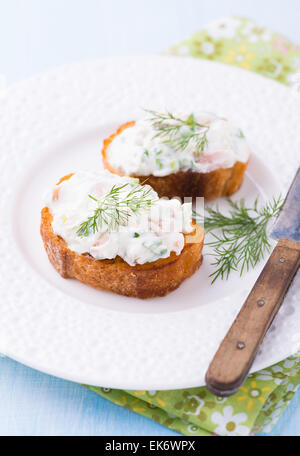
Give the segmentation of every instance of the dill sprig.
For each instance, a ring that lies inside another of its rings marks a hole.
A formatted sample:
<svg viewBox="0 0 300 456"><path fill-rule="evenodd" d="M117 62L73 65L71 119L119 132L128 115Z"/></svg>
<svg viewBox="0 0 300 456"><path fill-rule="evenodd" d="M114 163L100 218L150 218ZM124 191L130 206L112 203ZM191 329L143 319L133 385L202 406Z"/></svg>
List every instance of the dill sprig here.
<svg viewBox="0 0 300 456"><path fill-rule="evenodd" d="M282 207L283 203L281 197L267 202L263 208L258 208L258 198L254 203L253 207L246 207L244 199L236 203L229 199L227 200L230 207L229 216L225 215L218 209L206 208L206 214L204 220L204 228L213 235L214 240L206 245L211 247L213 251L211 254L215 261L211 264L215 266L215 270L211 275L213 284L218 278L227 279L232 271L239 271L241 276L246 271L254 267L270 252L271 246L267 233L268 224L272 218L277 217ZM198 214L194 212L194 218L199 218ZM218 233L212 232L218 229Z"/></svg>
<svg viewBox="0 0 300 456"><path fill-rule="evenodd" d="M196 121L194 114L192 114L185 120L174 116L172 113L168 112L166 114L157 112L152 110L144 110L152 116L148 119L152 122L153 127L156 131L154 138L158 137L162 139L164 144L169 144L175 151L184 151L188 146L193 147L194 151L198 155L202 153L207 145L207 134L210 127L207 125L201 124ZM182 127L188 127L185 129Z"/></svg>
<svg viewBox="0 0 300 456"><path fill-rule="evenodd" d="M127 184L117 187L119 186L114 185L108 194L100 199L97 199L90 195L88 195L97 205L93 215L85 221L81 223L77 230L77 234L82 237L88 237L91 233L95 233L101 230L105 226L108 232L116 229L121 225L126 225L128 222L128 218L142 210L146 210L151 207L154 201L153 197L151 197L152 189L136 185L126 194L122 196L121 191L131 184Z"/></svg>

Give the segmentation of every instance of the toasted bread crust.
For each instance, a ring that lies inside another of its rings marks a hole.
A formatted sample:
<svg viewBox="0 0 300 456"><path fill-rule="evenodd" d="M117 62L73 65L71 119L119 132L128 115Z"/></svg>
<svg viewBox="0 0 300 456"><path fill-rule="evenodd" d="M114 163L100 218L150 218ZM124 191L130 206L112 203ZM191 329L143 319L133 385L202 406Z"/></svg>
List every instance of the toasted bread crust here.
<svg viewBox="0 0 300 456"><path fill-rule="evenodd" d="M182 252L178 257L173 251L170 257L149 263L132 267L119 257L112 260L97 260L88 254L80 255L70 250L65 241L54 233L52 226L53 218L49 208L45 207L42 211L41 220L41 234L49 260L63 278L75 278L80 281L95 288L112 291L122 295L144 299L153 297L164 296L179 287L182 282L193 274L200 266L202 262L202 251L204 239L204 231L196 224L194 234L185 236L185 246ZM63 178L60 182L70 177Z"/></svg>
<svg viewBox="0 0 300 456"><path fill-rule="evenodd" d="M131 177L135 177L145 181L158 193L159 197L169 197L167 198L179 197L183 199L185 197L203 197L208 200L213 200L220 197L230 196L240 189L243 181L243 177L248 165L249 161L245 163L237 162L232 168L220 169L207 173L202 173L195 171L182 171L162 177L157 177L152 175L146 176L142 176L131 175ZM135 125L135 120L120 126L117 131L104 141L102 152L102 157L105 168L114 174L125 175L112 168L108 160L107 150L114 138L127 128L129 128Z"/></svg>

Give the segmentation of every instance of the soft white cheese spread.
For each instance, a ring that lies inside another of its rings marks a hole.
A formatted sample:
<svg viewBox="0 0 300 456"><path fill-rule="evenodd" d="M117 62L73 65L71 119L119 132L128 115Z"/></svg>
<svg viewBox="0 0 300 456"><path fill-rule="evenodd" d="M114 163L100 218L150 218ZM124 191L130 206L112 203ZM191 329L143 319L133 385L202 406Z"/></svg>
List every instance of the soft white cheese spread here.
<svg viewBox="0 0 300 456"><path fill-rule="evenodd" d="M134 126L127 128L115 137L107 149L107 160L113 169L126 175L145 176L151 175L158 176L166 176L181 171L193 170L202 173L207 173L220 168L231 168L237 162L247 162L250 154L250 148L241 129L234 126L227 120L210 113L202 112L193 115L197 123L208 126L206 137L207 140L203 151L196 153L193 141L187 147L182 150L174 148L167 140L167 136L157 135L158 131L149 117L142 120L138 120ZM186 125L182 125L178 130L177 135L179 140L197 131L197 127L193 129ZM189 116L180 115L181 119L186 120Z"/></svg>
<svg viewBox="0 0 300 456"><path fill-rule="evenodd" d="M194 231L192 224L192 205L188 203L182 204L176 199L159 199L157 193L148 186L141 186L136 179L118 176L105 171L98 172L79 172L55 187L46 197L46 204L53 217L52 226L55 234L60 236L67 244L69 249L79 254L89 254L97 260L113 259L119 256L131 266L155 261L161 258L168 258L172 251L179 255L184 247L184 234L190 233ZM84 223L95 216L95 210L102 208L101 216L97 220L97 226L90 224L84 234L80 230ZM139 200L150 201L149 207L139 206Z"/></svg>

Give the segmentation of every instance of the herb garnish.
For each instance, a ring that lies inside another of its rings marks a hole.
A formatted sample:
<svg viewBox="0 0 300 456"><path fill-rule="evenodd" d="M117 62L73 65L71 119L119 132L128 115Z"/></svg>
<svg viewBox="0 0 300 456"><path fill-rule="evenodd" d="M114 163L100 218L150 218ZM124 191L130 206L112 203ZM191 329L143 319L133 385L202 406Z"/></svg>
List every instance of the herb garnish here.
<svg viewBox="0 0 300 456"><path fill-rule="evenodd" d="M146 248L154 255L154 258L158 258L167 254L168 253L168 249L163 246L163 242L161 240L149 245L148 243L144 242L143 245Z"/></svg>
<svg viewBox="0 0 300 456"><path fill-rule="evenodd" d="M159 168L162 169L163 168L163 164L161 160L162 159L156 158L156 160L155 161Z"/></svg>
<svg viewBox="0 0 300 456"><path fill-rule="evenodd" d="M153 127L156 131L154 138L162 138L164 144L167 144L177 151L184 151L188 146L192 146L196 154L201 154L207 145L207 134L210 127L207 125L198 123L195 118L194 114L191 114L186 120L176 117L171 113L169 112L165 114L150 110L144 110L151 115L150 119Z"/></svg>
<svg viewBox="0 0 300 456"><path fill-rule="evenodd" d="M238 138L241 139L245 139L245 136L242 130L240 129L239 128L237 135Z"/></svg>
<svg viewBox="0 0 300 456"><path fill-rule="evenodd" d="M105 225L107 226L107 230L111 231L115 229L120 225L128 223L128 218L133 214L131 213L137 214L140 210L144 210L150 208L155 200L151 196L152 189L143 187L139 185L134 186L129 192L122 197L121 191L131 184L126 184L118 187L114 185L108 194L103 197L99 200L90 195L88 197L97 203L97 207L94 212L94 214L85 221L81 223L77 231L77 234L82 237L88 237L91 233L95 233L100 230Z"/></svg>
<svg viewBox="0 0 300 456"><path fill-rule="evenodd" d="M230 206L230 215L226 216L218 209L206 208L206 215L204 221L205 229L214 237L213 241L206 244L212 247L213 251L212 255L215 260L212 264L217 268L211 275L214 283L219 277L227 280L231 271L240 271L240 275L254 267L270 252L271 246L267 233L267 227L269 222L272 218L277 217L283 205L281 197L267 203L260 210L258 207L258 200L256 200L252 208L246 207L244 199L237 203L229 199L227 200ZM194 218L199 221L199 215L194 212ZM219 234L214 233L213 230L220 230Z"/></svg>

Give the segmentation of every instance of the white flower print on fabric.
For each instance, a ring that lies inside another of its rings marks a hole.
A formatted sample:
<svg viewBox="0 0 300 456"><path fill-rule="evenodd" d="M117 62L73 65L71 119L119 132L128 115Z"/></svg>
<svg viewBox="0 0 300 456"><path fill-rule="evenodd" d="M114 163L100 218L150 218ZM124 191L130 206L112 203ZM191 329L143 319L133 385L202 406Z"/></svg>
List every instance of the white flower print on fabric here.
<svg viewBox="0 0 300 456"><path fill-rule="evenodd" d="M211 42L207 41L203 43L202 44L200 48L203 53L207 55L212 55L215 51L215 45Z"/></svg>
<svg viewBox="0 0 300 456"><path fill-rule="evenodd" d="M192 424L188 426L188 431L191 433L195 433L199 431L199 427L193 424Z"/></svg>
<svg viewBox="0 0 300 456"><path fill-rule="evenodd" d="M267 369L260 371L256 377L258 380L267 381L274 381L276 385L278 385L282 384L282 383L286 377L281 366L273 366L267 370Z"/></svg>
<svg viewBox="0 0 300 456"><path fill-rule="evenodd" d="M286 389L286 393L292 392L295 393L297 391L298 387L298 385L295 385L291 383L289 384L288 384Z"/></svg>
<svg viewBox="0 0 300 456"><path fill-rule="evenodd" d="M211 23L207 25L205 29L208 36L216 40L224 38L230 39L235 37L237 29L241 26L241 21L235 18L229 17L225 17Z"/></svg>
<svg viewBox="0 0 300 456"><path fill-rule="evenodd" d="M255 43L259 41L268 42L272 41L272 36L273 36L272 32L267 29L263 27L258 26L255 22L249 21L248 21L245 26L241 31L241 34L247 37L248 41L251 43Z"/></svg>
<svg viewBox="0 0 300 456"><path fill-rule="evenodd" d="M289 369L293 368L297 362L298 362L300 361L296 358L288 358L284 361L283 366L284 368Z"/></svg>
<svg viewBox="0 0 300 456"><path fill-rule="evenodd" d="M280 407L277 407L266 420L264 424L260 430L260 432L269 433L270 433L278 421L281 415L282 411Z"/></svg>
<svg viewBox="0 0 300 456"><path fill-rule="evenodd" d="M112 390L113 389L107 388L102 388L102 391L105 393L110 393Z"/></svg>
<svg viewBox="0 0 300 456"><path fill-rule="evenodd" d="M271 400L269 396L263 406L261 411L263 412L267 412L272 408L274 404L272 400L272 398Z"/></svg>
<svg viewBox="0 0 300 456"><path fill-rule="evenodd" d="M197 396L195 395L189 395L188 397L187 395L187 399L192 402L191 409L191 410L185 412L186 415L191 415L198 416L202 407L204 406L204 401Z"/></svg>
<svg viewBox="0 0 300 456"><path fill-rule="evenodd" d="M296 56L292 57L292 58L290 62L291 67L294 69L299 69L300 71L300 57Z"/></svg>
<svg viewBox="0 0 300 456"><path fill-rule="evenodd" d="M216 433L223 436L247 436L251 432L250 428L242 424L247 420L248 416L244 413L239 413L234 415L234 411L232 406L227 406L223 408L223 413L218 412L214 412L211 417L211 421L219 426L213 431Z"/></svg>

